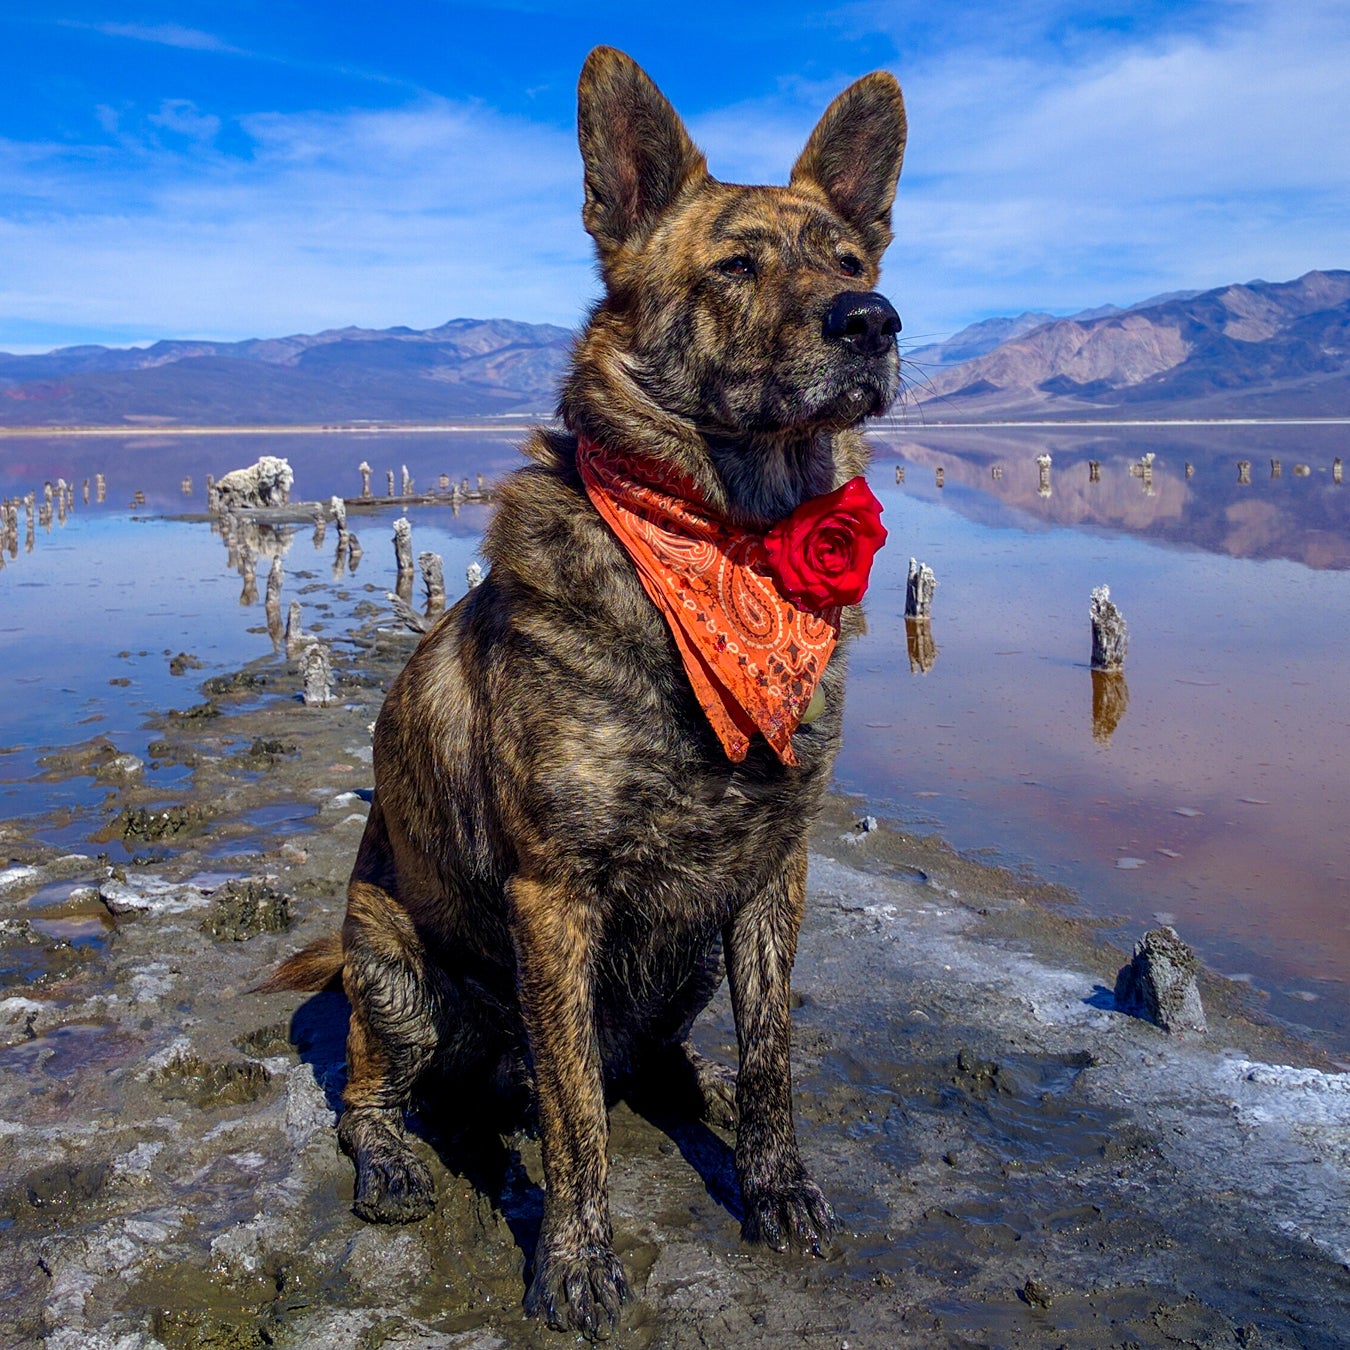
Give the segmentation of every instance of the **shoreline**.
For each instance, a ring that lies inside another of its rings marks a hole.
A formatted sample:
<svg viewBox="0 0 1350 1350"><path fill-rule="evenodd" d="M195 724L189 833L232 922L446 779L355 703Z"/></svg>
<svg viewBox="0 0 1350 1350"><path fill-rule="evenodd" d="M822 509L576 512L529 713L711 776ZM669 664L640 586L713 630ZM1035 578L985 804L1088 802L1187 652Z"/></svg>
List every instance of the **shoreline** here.
<svg viewBox="0 0 1350 1350"><path fill-rule="evenodd" d="M840 1212L843 1230L820 1262L742 1248L727 1135L650 1104L615 1103L610 1147L617 1244L635 1289L615 1345L670 1348L701 1345L1022 1346L1339 1345L1350 1310L1350 1082L1314 1047L1252 1019L1244 988L1205 973L1209 1035L1180 1039L1116 1010L1110 990L1124 956L1054 902L1060 891L955 854L938 840L856 826L866 804L833 794L814 833L807 915L794 981L795 1102L804 1154ZM108 775L107 813L146 858L109 869L91 857L31 846L13 823L0 825L5 942L52 946L51 977L0 991L0 1155L0 1270L21 1312L0 1345L165 1350L194 1345L558 1346L562 1339L523 1319L518 1306L541 1201L537 1143L523 1134L466 1142L464 1103L430 1097L413 1126L439 1184L437 1213L410 1228L369 1227L350 1215L351 1171L333 1145L345 1005L340 997L249 994L280 956L336 926L369 792L369 730L386 681L416 644L414 634L370 626L334 651L340 701L326 709L303 706L296 662L267 657L204 692L214 713L158 715L155 755L191 770L174 803L92 752L69 771ZM736 1041L724 990L695 1029L703 1053L734 1063ZM106 940L81 951L72 938L97 921Z"/></svg>
<svg viewBox="0 0 1350 1350"><path fill-rule="evenodd" d="M373 435L479 433L493 431L515 434L557 421L551 413L522 414L477 420L470 418L446 422L377 422L357 424L177 425L130 426L124 425L98 425L67 427L0 427L0 439L83 437L266 436L307 435ZM919 434L942 430L1013 429L1047 430L1052 429L1206 427L1327 427L1350 426L1350 416L1317 417L1237 417L1132 419L1078 418L942 420L869 426L872 435Z"/></svg>

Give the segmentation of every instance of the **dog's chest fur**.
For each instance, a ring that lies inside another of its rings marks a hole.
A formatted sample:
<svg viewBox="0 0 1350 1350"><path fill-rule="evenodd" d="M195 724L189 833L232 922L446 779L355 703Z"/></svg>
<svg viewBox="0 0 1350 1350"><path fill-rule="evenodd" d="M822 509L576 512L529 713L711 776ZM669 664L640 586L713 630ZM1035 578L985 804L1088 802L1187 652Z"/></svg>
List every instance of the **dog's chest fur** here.
<svg viewBox="0 0 1350 1350"><path fill-rule="evenodd" d="M439 817L421 820L423 838L458 856L445 862L474 873L474 891L487 899L513 871L543 868L602 909L605 925L632 934L643 926L716 931L736 900L759 889L806 830L826 787L839 740L844 678L844 653L837 649L823 681L827 711L793 738L800 766L786 769L758 737L744 763L728 761L691 689L665 622L643 590L630 561L567 469L528 469L508 479L484 549L493 564L487 579L430 633L391 694L401 727L418 727L416 742L399 744L383 777L389 791L414 759L423 784L407 794ZM484 844L508 839L515 845L510 857ZM450 890L464 895L466 877L458 876Z"/></svg>

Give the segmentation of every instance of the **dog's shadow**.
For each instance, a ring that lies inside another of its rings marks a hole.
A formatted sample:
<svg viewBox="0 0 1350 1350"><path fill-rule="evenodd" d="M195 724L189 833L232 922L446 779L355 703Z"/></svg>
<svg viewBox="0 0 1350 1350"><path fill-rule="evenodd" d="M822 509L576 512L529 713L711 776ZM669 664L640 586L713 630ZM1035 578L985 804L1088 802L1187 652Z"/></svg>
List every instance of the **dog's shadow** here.
<svg viewBox="0 0 1350 1350"><path fill-rule="evenodd" d="M465 1179L501 1215L525 1259L528 1281L542 1224L545 1192L530 1176L519 1145L533 1133L532 1113L521 1099L482 1101L484 1088L438 1078L415 1101L407 1119L408 1132L428 1145L451 1175ZM701 1180L710 1198L739 1224L744 1217L731 1147L697 1116L697 1104L684 1093L668 1091L655 1075L624 1084L619 1096L634 1112L666 1137ZM325 992L312 995L292 1014L288 1035L302 1062L309 1066L336 1124L346 1080L346 1044L350 1007L343 993Z"/></svg>

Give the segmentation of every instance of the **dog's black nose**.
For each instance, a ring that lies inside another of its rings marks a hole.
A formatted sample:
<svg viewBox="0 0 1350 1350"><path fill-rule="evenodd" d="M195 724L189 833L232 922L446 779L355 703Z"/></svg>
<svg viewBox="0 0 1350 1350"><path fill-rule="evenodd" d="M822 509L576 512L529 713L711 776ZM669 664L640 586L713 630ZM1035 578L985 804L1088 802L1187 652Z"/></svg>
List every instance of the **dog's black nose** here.
<svg viewBox="0 0 1350 1350"><path fill-rule="evenodd" d="M837 342L860 355L878 355L893 346L902 326L899 315L889 301L879 293L843 292L836 297L826 315L824 326L825 340Z"/></svg>

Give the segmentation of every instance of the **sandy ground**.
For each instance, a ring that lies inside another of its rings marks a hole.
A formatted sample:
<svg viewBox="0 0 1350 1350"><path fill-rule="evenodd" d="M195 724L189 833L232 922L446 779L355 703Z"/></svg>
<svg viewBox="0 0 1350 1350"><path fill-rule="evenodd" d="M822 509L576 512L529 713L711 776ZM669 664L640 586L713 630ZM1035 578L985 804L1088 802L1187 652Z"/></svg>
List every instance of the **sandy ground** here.
<svg viewBox="0 0 1350 1350"><path fill-rule="evenodd" d="M615 1237L635 1295L612 1342L621 1347L1350 1346L1350 1075L1331 1073L1315 1051L1249 1019L1240 987L1204 981L1210 1033L1181 1040L1116 1009L1111 991L1126 954L1100 945L1047 889L956 857L935 841L857 828L861 805L836 798L816 832L808 912L795 981L796 1110L803 1151L845 1226L823 1259L775 1255L741 1245L729 1135L648 1104L615 1103L611 1147ZM53 761L52 774L94 773L107 783L109 836L145 842L143 861L118 867L36 846L19 826L0 827L0 1347L142 1350L152 1347L503 1347L565 1344L519 1311L542 1204L538 1144L524 1133L475 1141L464 1134L477 1105L430 1091L414 1123L440 1191L435 1215L408 1228L369 1227L350 1213L352 1171L334 1144L346 1008L341 997L249 994L280 956L335 926L370 787L368 727L412 637L391 635L339 659L340 703L324 710L301 705L297 670L266 663L267 685L218 680L189 715L166 715L153 754L191 769L170 807L97 741ZM702 1050L734 1063L734 1033L724 995L696 1029Z"/></svg>

